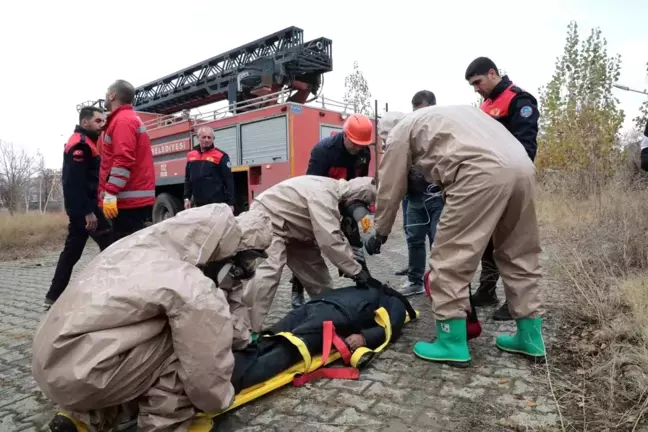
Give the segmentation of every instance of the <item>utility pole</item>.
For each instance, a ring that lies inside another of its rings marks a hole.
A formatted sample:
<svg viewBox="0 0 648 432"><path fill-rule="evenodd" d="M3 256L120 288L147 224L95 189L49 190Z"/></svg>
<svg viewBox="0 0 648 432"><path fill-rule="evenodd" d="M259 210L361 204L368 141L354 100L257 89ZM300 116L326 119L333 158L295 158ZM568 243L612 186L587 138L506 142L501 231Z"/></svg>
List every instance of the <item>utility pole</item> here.
<svg viewBox="0 0 648 432"><path fill-rule="evenodd" d="M613 84L614 87L619 89L621 90L633 92L641 94L648 96L648 92L644 90L639 90L631 88L630 87L617 84Z"/></svg>

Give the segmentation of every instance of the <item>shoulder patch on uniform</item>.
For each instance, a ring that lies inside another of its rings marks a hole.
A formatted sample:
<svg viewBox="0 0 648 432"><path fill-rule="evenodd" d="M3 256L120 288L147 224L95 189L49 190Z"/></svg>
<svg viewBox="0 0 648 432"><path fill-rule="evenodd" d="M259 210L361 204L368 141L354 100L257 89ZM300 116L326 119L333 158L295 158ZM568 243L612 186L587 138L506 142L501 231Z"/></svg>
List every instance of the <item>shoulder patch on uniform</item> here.
<svg viewBox="0 0 648 432"><path fill-rule="evenodd" d="M83 156L83 150L77 149L78 150L74 150L72 154L73 157L82 156Z"/></svg>
<svg viewBox="0 0 648 432"><path fill-rule="evenodd" d="M520 116L524 118L526 118L530 117L533 113L533 108L530 106L525 106L520 109Z"/></svg>
<svg viewBox="0 0 648 432"><path fill-rule="evenodd" d="M231 169L232 167L231 162L228 160L226 164L227 168Z"/></svg>

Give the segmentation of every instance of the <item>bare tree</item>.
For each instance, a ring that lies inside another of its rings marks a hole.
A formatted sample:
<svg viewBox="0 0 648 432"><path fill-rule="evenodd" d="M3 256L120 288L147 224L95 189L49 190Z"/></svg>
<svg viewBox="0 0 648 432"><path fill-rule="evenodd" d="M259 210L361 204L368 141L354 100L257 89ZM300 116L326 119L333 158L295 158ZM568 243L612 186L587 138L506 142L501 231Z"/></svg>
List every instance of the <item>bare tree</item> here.
<svg viewBox="0 0 648 432"><path fill-rule="evenodd" d="M53 196L58 195L60 185L61 175L60 171L45 167L45 159L41 152L37 153L38 161L37 178L38 176L38 194L39 210L41 213L45 213L50 202Z"/></svg>
<svg viewBox="0 0 648 432"><path fill-rule="evenodd" d="M0 140L0 198L9 212L12 214L18 209L18 205L21 197L29 187L31 177L35 174L37 166L33 157L23 149L17 149L14 144L9 142Z"/></svg>
<svg viewBox="0 0 648 432"><path fill-rule="evenodd" d="M343 100L345 103L352 106L354 113L361 113L370 117L374 115L371 100L371 93L367 81L359 67L358 62L354 60L353 67L353 72L345 77L345 93Z"/></svg>

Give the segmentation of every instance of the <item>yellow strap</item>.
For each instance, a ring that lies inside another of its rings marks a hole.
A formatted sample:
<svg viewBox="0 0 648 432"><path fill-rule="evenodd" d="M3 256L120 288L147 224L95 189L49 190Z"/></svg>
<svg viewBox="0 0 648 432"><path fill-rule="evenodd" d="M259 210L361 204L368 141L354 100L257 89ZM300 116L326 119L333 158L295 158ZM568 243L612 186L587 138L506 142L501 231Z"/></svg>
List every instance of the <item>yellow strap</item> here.
<svg viewBox="0 0 648 432"><path fill-rule="evenodd" d="M89 430L87 426L85 424L73 417L71 415L67 413L62 411L59 411L55 414L67 418L75 425L77 432L88 432Z"/></svg>
<svg viewBox="0 0 648 432"><path fill-rule="evenodd" d="M355 350L351 358L351 366L356 367L362 357L369 353L380 353L389 343L392 336L392 329L389 315L384 307L380 307L375 313L376 314L375 319L378 325L384 328L385 332L385 341L378 347L374 351L366 347L361 347Z"/></svg>
<svg viewBox="0 0 648 432"><path fill-rule="evenodd" d="M288 332L281 332L272 336L281 336L285 338L295 346L297 347L304 361L304 373L308 373L310 370L312 362L312 358L310 353L303 340Z"/></svg>

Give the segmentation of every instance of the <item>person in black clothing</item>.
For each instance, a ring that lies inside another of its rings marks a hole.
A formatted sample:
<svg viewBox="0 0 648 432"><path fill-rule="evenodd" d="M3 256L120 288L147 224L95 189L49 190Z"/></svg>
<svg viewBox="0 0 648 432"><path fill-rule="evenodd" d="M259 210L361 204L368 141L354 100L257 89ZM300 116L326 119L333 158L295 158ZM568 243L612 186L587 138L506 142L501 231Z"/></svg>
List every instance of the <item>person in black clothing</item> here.
<svg viewBox="0 0 648 432"><path fill-rule="evenodd" d="M362 114L353 114L344 122L343 133L338 133L321 139L312 149L306 174L348 180L369 175L369 164L371 160L371 153L368 146L372 143L373 125L370 119ZM301 282L293 275L290 281L292 285L292 295L291 302L293 309L304 304L304 288ZM354 252L358 261L366 268L362 247L354 247Z"/></svg>
<svg viewBox="0 0 648 432"><path fill-rule="evenodd" d="M645 127L643 139L640 146L641 150L641 167L644 171L648 171L648 122L647 122Z"/></svg>
<svg viewBox="0 0 648 432"><path fill-rule="evenodd" d="M530 159L534 161L536 156L539 113L536 98L512 83L508 76L500 76L498 69L493 61L485 57L480 57L471 62L464 75L469 84L485 99L480 108L507 128L511 134L515 136L524 147ZM482 269L480 277L480 285L473 297L474 306L497 305L499 302L495 292L497 282L499 278L499 272L493 256L494 252L492 241L488 245L482 257ZM506 300L503 305L493 314L493 319L504 321L512 320Z"/></svg>
<svg viewBox="0 0 648 432"><path fill-rule="evenodd" d="M228 203L234 212L234 181L232 171L232 165L228 154L215 147L213 130L209 127L202 127L198 129L199 148L188 152L184 188L184 206L186 210L192 206L191 201L193 196L194 206L201 206L214 203Z"/></svg>
<svg viewBox="0 0 648 432"><path fill-rule="evenodd" d="M276 334L282 332L289 332L298 337L304 342L312 357L322 353L323 337L323 322L332 321L336 333L352 352L363 346L374 350L385 341L385 330L375 322L375 311L382 306L387 312L390 319L392 334L390 342L394 342L399 336L408 314L415 320L416 314L407 300L392 289L371 278L367 285L360 288L352 286L327 291L304 305L293 310L263 334ZM263 382L284 371L302 359L298 349L287 340L281 337L261 337L243 350L234 352L235 366L231 381L237 393L244 389Z"/></svg>
<svg viewBox="0 0 648 432"><path fill-rule="evenodd" d="M62 173L62 181L65 209L69 219L68 232L63 251L61 252L52 282L44 303L44 309L48 310L64 291L70 280L73 268L80 258L90 235L102 251L112 243L113 239L110 227L98 205L98 193L100 158L96 146L96 142L105 123L103 112L95 107L83 107L79 115L79 124L65 146Z"/></svg>
<svg viewBox="0 0 648 432"><path fill-rule="evenodd" d="M345 121L343 133L338 133L329 137L324 138L313 147L306 174L311 175L316 175L333 178L350 180L356 177L369 176L369 164L371 160L371 154L368 146L372 143L373 124L367 117L361 114L354 114Z"/></svg>

